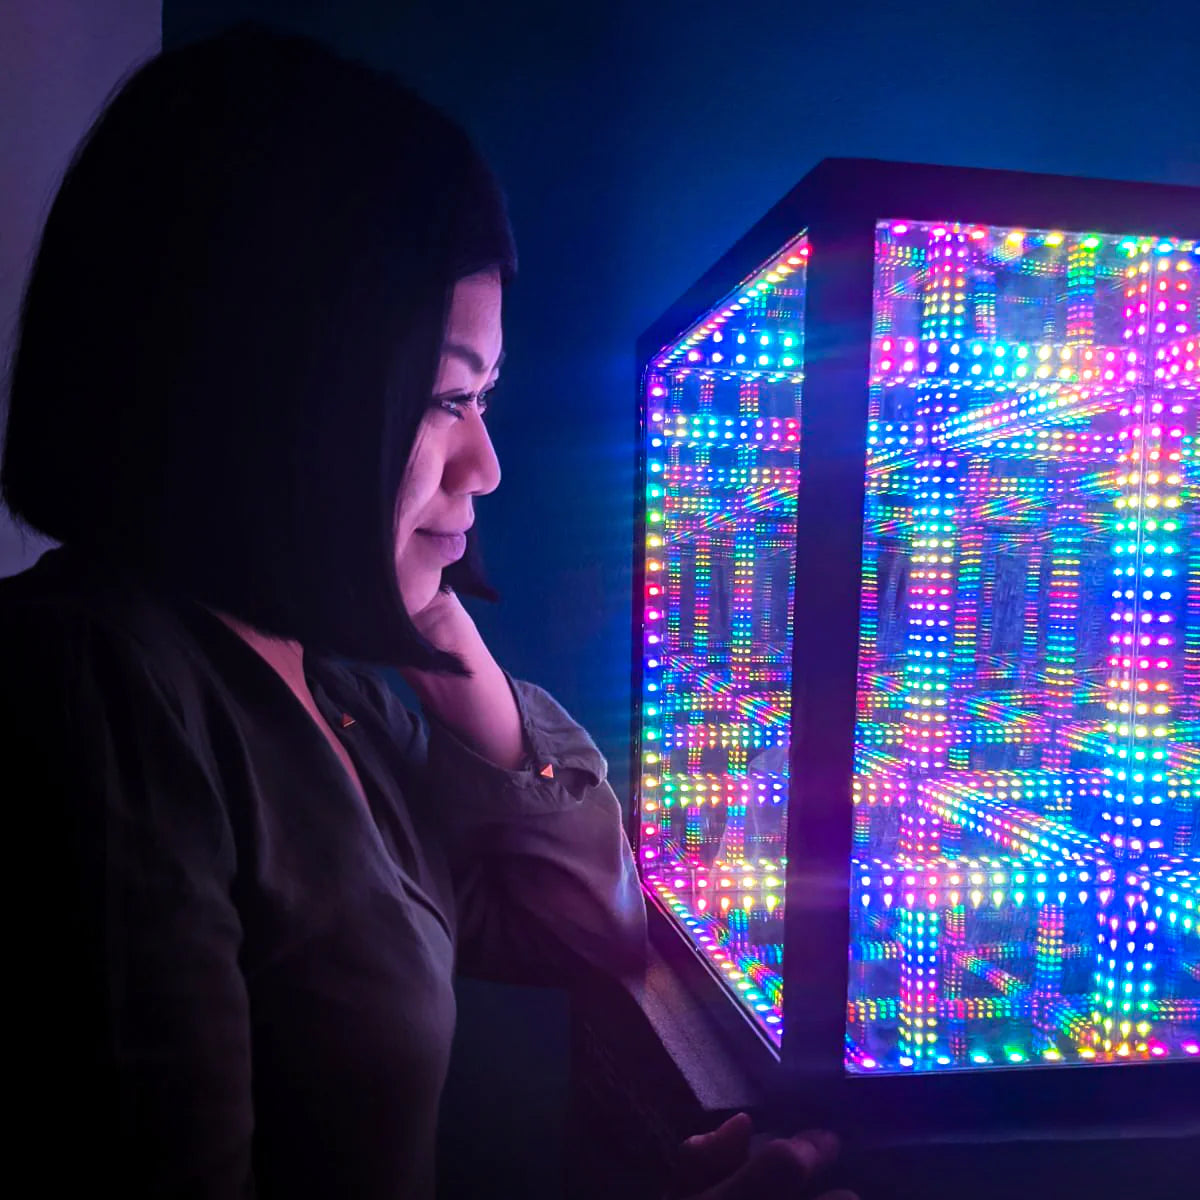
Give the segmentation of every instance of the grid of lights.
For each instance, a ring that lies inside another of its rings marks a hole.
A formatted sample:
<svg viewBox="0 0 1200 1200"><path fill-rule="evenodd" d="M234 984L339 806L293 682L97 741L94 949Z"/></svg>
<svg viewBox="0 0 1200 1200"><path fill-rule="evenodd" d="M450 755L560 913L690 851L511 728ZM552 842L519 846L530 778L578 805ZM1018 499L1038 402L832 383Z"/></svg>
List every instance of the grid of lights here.
<svg viewBox="0 0 1200 1200"><path fill-rule="evenodd" d="M803 302L808 243L798 236L651 362L646 378L644 576L639 855L644 878L768 1040L781 1045L786 765L790 711L789 601L793 584L800 398L803 375Z"/></svg>
<svg viewBox="0 0 1200 1200"><path fill-rule="evenodd" d="M793 301L797 292L803 292L804 269L810 252L806 237L800 235L726 297L724 301L653 358L652 367L658 370L683 368L764 375L801 382L803 369L802 338ZM772 313L787 314L777 327L767 316Z"/></svg>
<svg viewBox="0 0 1200 1200"><path fill-rule="evenodd" d="M1195 282L1200 256L1194 241L895 221L877 226L855 792L852 937L845 1065L856 1074L1200 1056L1200 533L1196 526L1195 442L1200 414L1200 329Z"/></svg>
<svg viewBox="0 0 1200 1200"><path fill-rule="evenodd" d="M1200 1057L1200 534L1195 520L1200 402L1199 246L1187 240L890 220L877 226L853 820L852 919L845 1067L856 1074ZM804 285L810 245L801 234L649 362L646 385L640 864L645 880L771 1043L781 1045L787 764L800 394L804 376Z"/></svg>
<svg viewBox="0 0 1200 1200"><path fill-rule="evenodd" d="M1200 1057L1200 475L1200 249L1193 240L888 220L876 228L854 796L850 966L845 1061L850 1073L889 1073ZM645 380L645 491L639 866L649 887L769 1041L781 1046L791 642L808 238L799 235L649 362Z"/></svg>

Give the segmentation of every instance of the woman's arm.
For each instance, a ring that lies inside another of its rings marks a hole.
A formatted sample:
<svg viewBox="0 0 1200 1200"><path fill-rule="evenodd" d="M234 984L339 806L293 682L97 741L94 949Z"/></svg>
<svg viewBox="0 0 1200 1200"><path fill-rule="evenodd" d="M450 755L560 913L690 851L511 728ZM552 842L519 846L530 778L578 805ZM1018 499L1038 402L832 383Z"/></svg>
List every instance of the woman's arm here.
<svg viewBox="0 0 1200 1200"><path fill-rule="evenodd" d="M646 949L645 905L617 799L607 781L607 764L590 737L553 698L533 684L511 680L496 663L457 597L444 594L417 619L423 634L438 647L459 653L473 673L469 679L406 670L401 673L422 701L429 728L428 738L382 681L374 683L394 742L424 772L437 825L441 830L452 873L458 913L458 969L466 974L511 983L569 985L590 969L636 981L644 968Z"/></svg>
<svg viewBox="0 0 1200 1200"><path fill-rule="evenodd" d="M222 804L145 655L131 641L94 627L85 617L43 611L5 614L0 634L0 760L4 765L8 854L22 869L7 873L17 942L7 991L15 1001L15 1079L10 1078L21 1116L11 1155L28 1160L11 1173L36 1182L39 1194L80 1196L100 1189L133 1200L154 1195L219 1200L252 1196L251 1155L250 1026L246 993L237 958L243 932L230 893L235 867L232 837Z"/></svg>

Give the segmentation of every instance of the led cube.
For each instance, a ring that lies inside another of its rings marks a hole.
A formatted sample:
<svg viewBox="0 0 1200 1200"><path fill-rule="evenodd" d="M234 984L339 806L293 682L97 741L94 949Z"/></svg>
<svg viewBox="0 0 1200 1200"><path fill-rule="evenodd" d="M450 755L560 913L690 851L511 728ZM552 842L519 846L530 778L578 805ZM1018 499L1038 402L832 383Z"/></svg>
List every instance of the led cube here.
<svg viewBox="0 0 1200 1200"><path fill-rule="evenodd" d="M647 890L770 1047L833 1045L850 1075L1186 1059L1200 1054L1200 277L1200 195L1188 189L836 160L820 165L642 339L637 639L638 862Z"/></svg>

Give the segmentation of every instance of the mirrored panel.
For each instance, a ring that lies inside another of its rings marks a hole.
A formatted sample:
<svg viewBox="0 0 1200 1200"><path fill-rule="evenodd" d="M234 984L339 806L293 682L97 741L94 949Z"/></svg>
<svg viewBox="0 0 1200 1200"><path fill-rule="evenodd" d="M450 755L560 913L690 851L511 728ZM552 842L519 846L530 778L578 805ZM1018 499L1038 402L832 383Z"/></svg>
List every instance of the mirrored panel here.
<svg viewBox="0 0 1200 1200"><path fill-rule="evenodd" d="M877 224L859 662L846 1067L851 1073L936 1071L1186 1058L1200 1053L1200 535L1197 529L1197 439L1200 398L1196 243L1177 239L890 220Z"/></svg>
<svg viewBox="0 0 1200 1200"><path fill-rule="evenodd" d="M652 361L646 374L644 569L640 735L640 865L647 884L768 1043L778 1050L782 1035L782 959L791 679L790 619L794 574L807 240L801 234Z"/></svg>

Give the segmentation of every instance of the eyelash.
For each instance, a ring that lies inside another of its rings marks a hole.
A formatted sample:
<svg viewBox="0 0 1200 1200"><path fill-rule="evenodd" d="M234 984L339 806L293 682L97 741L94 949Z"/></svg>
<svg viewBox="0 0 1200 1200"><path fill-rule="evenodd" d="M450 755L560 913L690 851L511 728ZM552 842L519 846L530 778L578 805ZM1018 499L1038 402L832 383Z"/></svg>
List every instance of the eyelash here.
<svg viewBox="0 0 1200 1200"><path fill-rule="evenodd" d="M453 397L443 397L436 401L437 406L459 420L464 419L464 414L460 411L459 406L469 403L474 399L478 405L481 418L485 417L492 395L495 391L495 386L477 395L465 394Z"/></svg>

